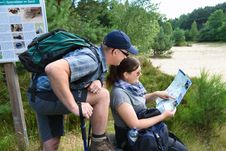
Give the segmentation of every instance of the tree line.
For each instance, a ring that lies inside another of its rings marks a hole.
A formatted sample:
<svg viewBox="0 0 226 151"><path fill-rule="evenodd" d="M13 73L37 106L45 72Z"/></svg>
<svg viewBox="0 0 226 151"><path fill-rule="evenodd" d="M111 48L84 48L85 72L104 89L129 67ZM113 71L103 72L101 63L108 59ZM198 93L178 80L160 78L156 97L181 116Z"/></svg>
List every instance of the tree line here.
<svg viewBox="0 0 226 151"><path fill-rule="evenodd" d="M181 15L180 17L173 20L169 20L172 25L173 29L177 30L177 32L181 32L184 37L184 40L189 41L207 42L226 41L226 3L222 3L215 6L196 9L194 10L190 13Z"/></svg>
<svg viewBox="0 0 226 151"><path fill-rule="evenodd" d="M131 2L127 0L123 1L115 0L84 0L76 1L73 5L70 0L62 1L48 0L46 4L47 15L49 30L52 30L56 28L62 28L85 37L96 44L100 44L102 41L104 36L110 31L114 29L120 29L127 33L131 38L132 43L142 52L152 52L156 55L160 55L164 53L174 45L187 45L186 41L226 41L226 16L225 12L226 8L226 3L220 4L214 7L207 7L203 9L202 8L195 10L189 14L180 16L180 18L172 20L168 20L162 15L158 13L158 6L150 1L148 0L135 0Z"/></svg>

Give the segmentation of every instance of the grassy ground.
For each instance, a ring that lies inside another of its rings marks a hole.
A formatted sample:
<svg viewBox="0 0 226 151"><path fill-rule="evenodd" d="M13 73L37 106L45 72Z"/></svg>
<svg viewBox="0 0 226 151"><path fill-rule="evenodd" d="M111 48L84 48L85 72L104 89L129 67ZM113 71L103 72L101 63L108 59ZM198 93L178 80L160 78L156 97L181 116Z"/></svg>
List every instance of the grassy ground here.
<svg viewBox="0 0 226 151"><path fill-rule="evenodd" d="M70 131L66 132L65 137L64 135L61 139L60 148L59 146L59 151L83 151L83 143L81 134L79 129L79 131ZM26 151L41 151L40 146L40 145L37 139L35 140L30 140L30 144ZM110 134L114 132L113 124L113 120L109 120L107 130L108 133ZM87 126L86 130L88 130L88 124L87 122Z"/></svg>
<svg viewBox="0 0 226 151"><path fill-rule="evenodd" d="M72 132L69 133L65 136L62 138L62 141L60 145L59 151L83 151L83 144L82 137L80 133Z"/></svg>
<svg viewBox="0 0 226 151"><path fill-rule="evenodd" d="M226 125L222 128L222 132L216 137L211 140L210 145L210 146L205 145L205 140L202 139L197 137L194 133L186 134L186 137L183 137L182 139L190 151L225 151L226 149ZM83 151L83 144L81 134L80 132L72 131L70 132L66 132L66 135L63 137L62 138L60 146L59 151ZM30 147L26 150L29 151L40 151L39 144L37 140L30 140ZM113 133L113 122L111 119L108 123L108 131L109 133Z"/></svg>
<svg viewBox="0 0 226 151"><path fill-rule="evenodd" d="M197 137L194 133L192 134L188 134L187 137L182 138L182 139L190 151L225 151L226 149L226 125L222 128L222 132L216 137L211 140L210 145L210 146L205 145L205 140L202 139ZM69 132L66 136L63 137L60 147L60 151L83 151L82 141L80 133ZM113 133L113 122L111 119L108 124L108 132Z"/></svg>
<svg viewBox="0 0 226 151"><path fill-rule="evenodd" d="M199 138L193 134L192 137L186 139L186 144L188 147L190 151L226 151L226 124L222 129L222 131L218 133L219 135L215 137L212 138L210 144L208 145L206 145L205 140L205 138Z"/></svg>

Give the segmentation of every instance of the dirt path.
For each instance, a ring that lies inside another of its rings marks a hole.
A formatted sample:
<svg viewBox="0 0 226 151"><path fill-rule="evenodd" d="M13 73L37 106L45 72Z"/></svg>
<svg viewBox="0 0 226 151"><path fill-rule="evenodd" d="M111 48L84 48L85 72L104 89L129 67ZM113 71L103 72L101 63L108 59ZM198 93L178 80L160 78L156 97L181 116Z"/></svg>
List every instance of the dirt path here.
<svg viewBox="0 0 226 151"><path fill-rule="evenodd" d="M221 74L223 79L226 81L226 43L197 43L192 45L192 47L173 47L172 50L173 51L172 58L168 59L164 59L154 58L151 59L152 64L156 67L160 67L160 70L164 72L169 74L174 75L177 73L178 69L182 69L185 73L191 77L196 76L200 76L200 72L204 69L208 71L209 73L214 74Z"/></svg>

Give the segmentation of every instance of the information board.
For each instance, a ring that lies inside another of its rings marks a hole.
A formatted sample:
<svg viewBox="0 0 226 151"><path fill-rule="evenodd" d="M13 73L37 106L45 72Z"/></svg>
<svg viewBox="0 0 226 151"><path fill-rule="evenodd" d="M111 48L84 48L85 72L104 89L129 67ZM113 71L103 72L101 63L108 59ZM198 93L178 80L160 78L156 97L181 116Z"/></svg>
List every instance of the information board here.
<svg viewBox="0 0 226 151"><path fill-rule="evenodd" d="M43 0L0 0L0 63L13 62L19 61L18 60L18 55L26 50L27 47L34 37L43 33L47 32L47 23L45 7L45 1Z"/></svg>

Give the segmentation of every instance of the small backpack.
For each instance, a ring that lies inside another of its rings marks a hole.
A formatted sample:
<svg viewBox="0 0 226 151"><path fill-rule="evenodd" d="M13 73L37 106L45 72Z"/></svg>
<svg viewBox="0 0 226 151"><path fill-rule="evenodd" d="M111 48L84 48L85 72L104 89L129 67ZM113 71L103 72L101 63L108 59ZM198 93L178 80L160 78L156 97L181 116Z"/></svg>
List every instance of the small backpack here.
<svg viewBox="0 0 226 151"><path fill-rule="evenodd" d="M167 151L168 149L168 142L169 134L167 125L163 122L159 122L151 127L145 129L139 130L138 137L135 143L130 143L128 136L129 128L121 128L115 125L116 134L116 138L117 140L119 137L123 138L118 141L118 147L124 149L122 150L131 151ZM153 117L161 114L161 113L158 109L154 108L148 108L140 111L137 114L138 119L141 119ZM130 95L126 90L122 89L128 96L130 99ZM133 104L132 100L130 104Z"/></svg>
<svg viewBox="0 0 226 151"><path fill-rule="evenodd" d="M167 151L168 149L168 139L169 135L167 126L163 122L159 122L161 123L156 124L153 126L149 128L140 130L138 135L138 139L137 140L133 146L133 150L136 151Z"/></svg>
<svg viewBox="0 0 226 151"><path fill-rule="evenodd" d="M133 143L130 144L133 151L167 151L168 149L168 140L169 134L167 126L164 122L160 122L148 128L139 130L137 140ZM138 118L141 119L153 117L161 114L158 109L152 108L147 108L149 109L144 109L137 113ZM129 140L128 142L130 142Z"/></svg>
<svg viewBox="0 0 226 151"><path fill-rule="evenodd" d="M31 72L36 73L43 73L44 71L45 66L51 62L52 62L63 57L63 55L67 54L69 52L84 47L88 47L96 56L96 52L95 49L97 49L94 45L84 38L81 37L75 34L70 33L62 29L57 29L50 32L41 35L33 39L33 41L28 45L28 49L24 52L19 55L19 59L26 69Z"/></svg>

